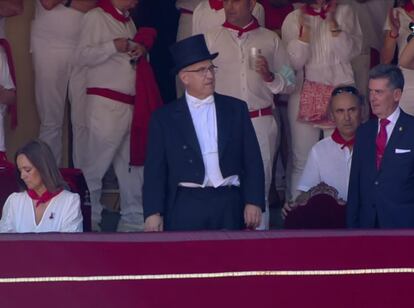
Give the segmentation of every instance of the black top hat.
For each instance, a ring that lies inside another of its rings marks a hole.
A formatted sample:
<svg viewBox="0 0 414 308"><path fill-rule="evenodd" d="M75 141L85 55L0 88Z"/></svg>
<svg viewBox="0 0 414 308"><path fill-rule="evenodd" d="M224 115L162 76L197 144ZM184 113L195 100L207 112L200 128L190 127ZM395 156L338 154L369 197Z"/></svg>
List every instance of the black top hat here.
<svg viewBox="0 0 414 308"><path fill-rule="evenodd" d="M182 69L192 64L202 61L207 60L211 60L215 59L219 55L216 53L210 54L207 48L203 33L198 35L192 36L177 42L174 45L170 46L170 52L172 55L175 65L173 69L173 73L176 74Z"/></svg>

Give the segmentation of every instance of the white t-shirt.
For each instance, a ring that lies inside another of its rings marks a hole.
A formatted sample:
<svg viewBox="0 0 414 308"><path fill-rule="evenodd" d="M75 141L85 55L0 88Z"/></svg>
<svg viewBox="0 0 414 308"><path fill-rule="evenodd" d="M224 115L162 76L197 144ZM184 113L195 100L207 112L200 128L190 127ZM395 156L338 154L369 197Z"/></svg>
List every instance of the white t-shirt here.
<svg viewBox="0 0 414 308"><path fill-rule="evenodd" d="M347 146L341 149L341 145L337 143L329 136L320 141L313 146L309 154L306 165L299 182L297 189L301 191L308 191L313 187L323 182L337 189L339 198L347 200L348 187L350 172L352 157L352 153Z"/></svg>
<svg viewBox="0 0 414 308"><path fill-rule="evenodd" d="M33 205L33 201L26 192L13 193L8 198L3 208L3 214L0 223L0 233L27 233L32 232L36 233L47 232L83 232L82 224L83 220L80 205L80 199L78 194L64 190L53 198L48 205L39 224L36 225Z"/></svg>

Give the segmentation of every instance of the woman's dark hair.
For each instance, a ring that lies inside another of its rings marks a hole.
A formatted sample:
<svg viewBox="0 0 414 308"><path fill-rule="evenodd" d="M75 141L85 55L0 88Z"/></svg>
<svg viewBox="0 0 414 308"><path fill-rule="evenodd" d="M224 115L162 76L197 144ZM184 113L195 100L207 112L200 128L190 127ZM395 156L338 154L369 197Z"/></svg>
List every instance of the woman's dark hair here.
<svg viewBox="0 0 414 308"><path fill-rule="evenodd" d="M16 153L14 160L17 167L17 156L24 154L27 158L33 165L38 171L42 180L48 191L55 192L61 189L67 189L68 186L64 180L59 170L52 152L49 146L44 142L38 139L30 141L22 147L18 149ZM27 190L27 186L21 178L20 175L20 170L16 167L18 184L23 190Z"/></svg>

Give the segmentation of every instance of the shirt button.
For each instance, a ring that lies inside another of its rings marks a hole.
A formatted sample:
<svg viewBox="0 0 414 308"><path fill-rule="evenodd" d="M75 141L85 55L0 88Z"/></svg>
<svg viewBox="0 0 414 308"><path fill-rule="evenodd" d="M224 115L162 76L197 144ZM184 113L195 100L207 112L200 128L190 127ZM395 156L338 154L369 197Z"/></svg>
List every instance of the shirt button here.
<svg viewBox="0 0 414 308"><path fill-rule="evenodd" d="M184 151L185 150L187 149L187 145L183 145L182 147Z"/></svg>
<svg viewBox="0 0 414 308"><path fill-rule="evenodd" d="M188 161L191 165L193 162L193 160L191 159Z"/></svg>
<svg viewBox="0 0 414 308"><path fill-rule="evenodd" d="M379 181L375 181L374 183L375 185L379 185Z"/></svg>

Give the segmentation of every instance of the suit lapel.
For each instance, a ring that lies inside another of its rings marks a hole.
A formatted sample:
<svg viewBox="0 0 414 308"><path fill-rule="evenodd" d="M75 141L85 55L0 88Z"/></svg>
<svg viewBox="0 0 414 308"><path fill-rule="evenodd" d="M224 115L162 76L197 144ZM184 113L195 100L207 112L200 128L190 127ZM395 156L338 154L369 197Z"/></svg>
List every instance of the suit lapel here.
<svg viewBox="0 0 414 308"><path fill-rule="evenodd" d="M180 99L178 99L176 108L174 112L174 118L176 122L178 128L186 141L187 145L193 149L200 157L202 156L200 147L192 120L190 112L184 95Z"/></svg>
<svg viewBox="0 0 414 308"><path fill-rule="evenodd" d="M224 152L225 147L229 138L230 134L233 116L231 114L231 110L230 106L221 100L219 95L215 94L214 96L215 98L216 114L217 120L217 124L218 146L219 158L221 158Z"/></svg>

